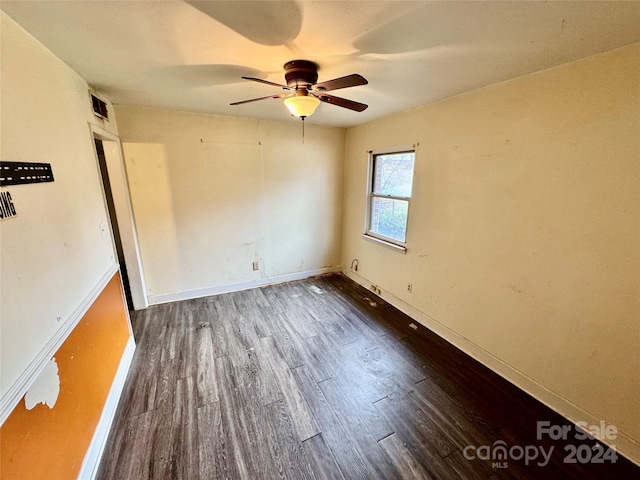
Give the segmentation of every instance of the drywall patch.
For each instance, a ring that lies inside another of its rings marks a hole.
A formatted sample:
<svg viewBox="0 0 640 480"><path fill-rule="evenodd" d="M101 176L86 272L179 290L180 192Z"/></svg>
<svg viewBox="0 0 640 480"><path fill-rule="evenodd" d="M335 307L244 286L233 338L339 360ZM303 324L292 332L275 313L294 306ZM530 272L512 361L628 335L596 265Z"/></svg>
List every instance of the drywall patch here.
<svg viewBox="0 0 640 480"><path fill-rule="evenodd" d="M57 400L60 390L60 381L58 373L58 366L54 358L48 362L44 369L27 392L25 396L25 406L27 410L31 410L39 403L46 404L49 408L53 408Z"/></svg>

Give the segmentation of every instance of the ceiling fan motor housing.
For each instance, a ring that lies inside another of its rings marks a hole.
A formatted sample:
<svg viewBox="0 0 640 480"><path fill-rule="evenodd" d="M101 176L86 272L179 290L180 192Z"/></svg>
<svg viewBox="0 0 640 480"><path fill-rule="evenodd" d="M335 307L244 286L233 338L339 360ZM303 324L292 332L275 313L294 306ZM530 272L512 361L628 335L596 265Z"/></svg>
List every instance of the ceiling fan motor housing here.
<svg viewBox="0 0 640 480"><path fill-rule="evenodd" d="M296 89L300 87L309 87L317 83L318 77L318 65L313 62L305 60L293 60L288 62L284 65L285 75L287 86L293 89Z"/></svg>

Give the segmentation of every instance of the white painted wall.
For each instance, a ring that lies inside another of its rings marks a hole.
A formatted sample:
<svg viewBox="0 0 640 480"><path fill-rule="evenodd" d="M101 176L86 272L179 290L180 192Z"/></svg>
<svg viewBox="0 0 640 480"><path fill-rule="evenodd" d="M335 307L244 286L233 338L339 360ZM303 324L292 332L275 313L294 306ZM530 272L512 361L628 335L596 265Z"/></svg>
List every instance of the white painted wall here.
<svg viewBox="0 0 640 480"><path fill-rule="evenodd" d="M307 125L303 142L301 123L262 121L251 119L193 114L130 106L115 106L122 141L150 303L203 295L326 270L340 266L342 185L344 144L344 129ZM260 271L252 271L253 261L259 261Z"/></svg>
<svg viewBox="0 0 640 480"><path fill-rule="evenodd" d="M4 403L5 395L33 364L33 362L114 264L115 254L110 234L102 238L99 223L109 226L89 122L116 133L115 118L105 123L92 115L87 83L52 54L1 11L1 86L0 107L1 161L51 162L55 182L49 183L13 186L1 189L10 192L19 215L0 223L0 273L1 283L0 312L1 350L0 389Z"/></svg>
<svg viewBox="0 0 640 480"><path fill-rule="evenodd" d="M366 285L377 284L385 297L467 351L574 420L604 419L622 431L617 443L640 462L640 254L640 45L636 44L349 129L346 140L345 197L342 264L346 274ZM363 239L368 150L418 142L413 199L410 207L406 255ZM359 273L348 270L353 258L359 259ZM413 283L413 293L407 293L407 282Z"/></svg>

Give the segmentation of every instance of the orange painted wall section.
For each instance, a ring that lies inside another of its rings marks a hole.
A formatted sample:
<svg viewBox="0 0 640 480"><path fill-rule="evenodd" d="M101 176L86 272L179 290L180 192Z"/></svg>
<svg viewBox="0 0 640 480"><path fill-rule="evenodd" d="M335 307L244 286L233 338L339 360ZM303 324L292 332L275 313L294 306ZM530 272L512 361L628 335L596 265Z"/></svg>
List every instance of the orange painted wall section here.
<svg viewBox="0 0 640 480"><path fill-rule="evenodd" d="M53 409L39 402L32 410L26 410L24 398L0 428L0 476L1 480L56 479L73 479L77 477L101 415L131 332L121 287L120 274L116 273L53 357L57 363L60 382L60 392Z"/></svg>

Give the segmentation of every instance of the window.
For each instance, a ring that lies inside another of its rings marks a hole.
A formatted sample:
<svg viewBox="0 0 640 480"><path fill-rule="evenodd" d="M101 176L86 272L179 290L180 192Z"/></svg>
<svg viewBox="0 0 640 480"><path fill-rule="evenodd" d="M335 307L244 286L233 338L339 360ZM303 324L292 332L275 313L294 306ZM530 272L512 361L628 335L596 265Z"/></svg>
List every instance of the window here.
<svg viewBox="0 0 640 480"><path fill-rule="evenodd" d="M382 152L372 152L370 159L370 174L368 211L368 223L365 235L405 248L409 204L411 198L415 153L414 147Z"/></svg>

